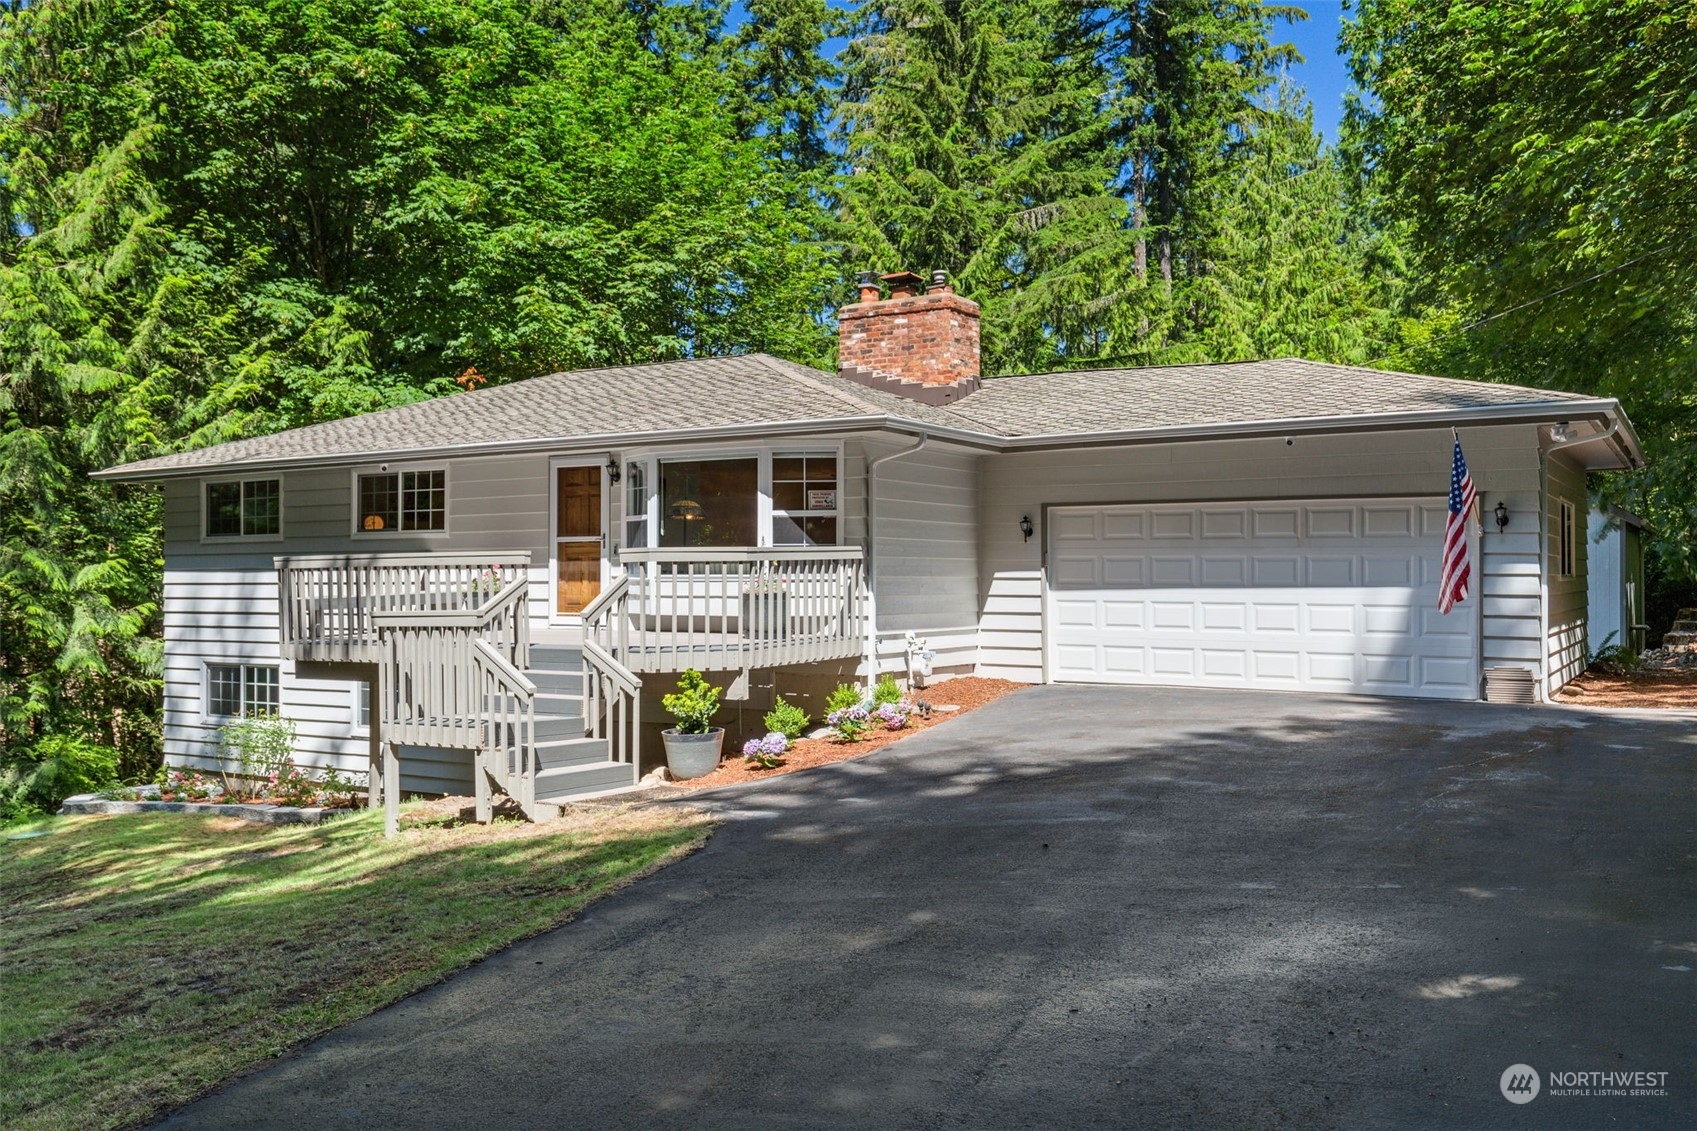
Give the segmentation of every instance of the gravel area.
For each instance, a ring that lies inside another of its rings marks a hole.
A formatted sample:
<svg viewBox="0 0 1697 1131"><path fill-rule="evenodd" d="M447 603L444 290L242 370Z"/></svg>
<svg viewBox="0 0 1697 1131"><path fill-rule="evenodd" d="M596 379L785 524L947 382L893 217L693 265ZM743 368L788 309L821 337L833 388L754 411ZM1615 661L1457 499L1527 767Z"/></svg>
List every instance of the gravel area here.
<svg viewBox="0 0 1697 1131"><path fill-rule="evenodd" d="M914 715L908 726L899 731L876 730L868 733L861 741L850 743L828 738L800 739L783 757L782 764L772 769L761 769L745 761L740 754L740 740L727 733L725 759L717 770L702 777L668 785L673 791L689 791L778 776L799 770L863 756L912 734L931 728L1029 686L1023 683L979 677L957 677L913 693L913 700L930 704L935 710L929 722ZM935 711L938 707L955 707L955 711Z"/></svg>

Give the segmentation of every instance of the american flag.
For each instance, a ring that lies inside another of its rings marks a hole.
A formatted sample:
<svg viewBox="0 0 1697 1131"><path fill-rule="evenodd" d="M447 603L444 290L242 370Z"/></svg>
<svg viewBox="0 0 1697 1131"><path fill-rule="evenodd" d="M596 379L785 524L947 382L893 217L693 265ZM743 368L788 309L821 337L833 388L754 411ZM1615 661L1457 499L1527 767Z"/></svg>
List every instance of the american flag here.
<svg viewBox="0 0 1697 1131"><path fill-rule="evenodd" d="M1439 606L1441 613L1447 614L1457 603L1466 599L1469 589L1471 570L1466 522L1473 509L1477 496L1463 454L1458 435L1454 434L1454 451L1440 580Z"/></svg>

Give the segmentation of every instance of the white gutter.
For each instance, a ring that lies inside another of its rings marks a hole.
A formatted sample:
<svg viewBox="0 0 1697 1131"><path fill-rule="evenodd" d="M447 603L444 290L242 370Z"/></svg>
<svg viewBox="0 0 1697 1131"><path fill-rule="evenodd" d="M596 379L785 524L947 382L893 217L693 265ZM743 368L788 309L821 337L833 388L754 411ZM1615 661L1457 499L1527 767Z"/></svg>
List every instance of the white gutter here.
<svg viewBox="0 0 1697 1131"><path fill-rule="evenodd" d="M867 590L867 629L866 652L869 690L877 682L876 622L876 585L875 580L878 557L875 551L875 521L877 490L876 483L876 469L886 462L914 455L926 447L929 437L922 433L911 447L896 450L868 460L867 469L866 545L864 555Z"/></svg>

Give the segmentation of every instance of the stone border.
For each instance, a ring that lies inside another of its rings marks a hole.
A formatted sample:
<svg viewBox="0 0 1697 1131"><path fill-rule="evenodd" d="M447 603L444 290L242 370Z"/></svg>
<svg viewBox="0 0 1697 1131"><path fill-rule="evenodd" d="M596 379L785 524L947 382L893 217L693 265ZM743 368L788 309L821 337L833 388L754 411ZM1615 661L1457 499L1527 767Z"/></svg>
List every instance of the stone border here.
<svg viewBox="0 0 1697 1131"><path fill-rule="evenodd" d="M318 824L340 813L354 811L321 807L293 807L264 804L201 802L167 802L154 799L114 800L103 798L96 794L82 794L67 798L58 811L60 815L121 814L160 812L232 817L255 823L271 825Z"/></svg>

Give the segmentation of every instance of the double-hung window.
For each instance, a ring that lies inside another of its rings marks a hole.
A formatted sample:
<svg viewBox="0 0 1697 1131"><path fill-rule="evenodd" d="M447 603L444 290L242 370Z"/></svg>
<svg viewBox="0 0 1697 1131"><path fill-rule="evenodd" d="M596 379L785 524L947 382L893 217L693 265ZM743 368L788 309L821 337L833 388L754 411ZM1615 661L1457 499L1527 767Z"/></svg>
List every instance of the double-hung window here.
<svg viewBox="0 0 1697 1131"><path fill-rule="evenodd" d="M207 690L206 713L212 717L241 717L277 713L280 706L279 668L273 665L233 664L209 664L207 670Z"/></svg>
<svg viewBox="0 0 1697 1131"><path fill-rule="evenodd" d="M447 530L446 474L443 469L421 469L358 475L356 524L361 532L442 532Z"/></svg>
<svg viewBox="0 0 1697 1131"><path fill-rule="evenodd" d="M774 453L772 460L771 484L772 504L772 546L833 546L838 544L838 461L835 453Z"/></svg>
<svg viewBox="0 0 1697 1131"><path fill-rule="evenodd" d="M205 538L264 538L281 536L281 481L275 478L211 482L205 483L204 534Z"/></svg>

